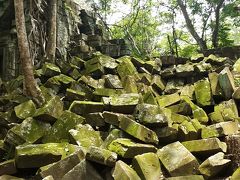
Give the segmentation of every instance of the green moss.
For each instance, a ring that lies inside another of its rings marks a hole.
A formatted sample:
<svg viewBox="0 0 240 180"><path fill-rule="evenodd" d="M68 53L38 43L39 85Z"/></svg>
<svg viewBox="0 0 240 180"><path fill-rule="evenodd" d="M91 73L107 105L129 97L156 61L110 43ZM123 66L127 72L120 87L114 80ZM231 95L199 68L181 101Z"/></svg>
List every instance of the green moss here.
<svg viewBox="0 0 240 180"><path fill-rule="evenodd" d="M19 105L14 107L14 111L15 111L17 117L21 119L25 119L29 117L33 116L36 110L36 107L32 100L28 100L30 101L27 101Z"/></svg>

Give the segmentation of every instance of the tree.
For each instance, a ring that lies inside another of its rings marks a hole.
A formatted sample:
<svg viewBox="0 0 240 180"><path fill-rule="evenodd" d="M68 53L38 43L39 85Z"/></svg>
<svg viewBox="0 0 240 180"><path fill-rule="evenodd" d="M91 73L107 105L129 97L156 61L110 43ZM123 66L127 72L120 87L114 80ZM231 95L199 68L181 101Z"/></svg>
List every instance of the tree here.
<svg viewBox="0 0 240 180"><path fill-rule="evenodd" d="M33 69L33 65L30 54L29 47L26 30L25 23L24 11L24 7L23 0L14 0L15 16L17 35L18 41L18 45L20 57L24 79L24 84L26 92L27 95L33 98L34 102L38 105L40 105L44 102L44 98L34 78Z"/></svg>
<svg viewBox="0 0 240 180"><path fill-rule="evenodd" d="M190 33L199 45L202 52L203 50L203 52L208 49L207 46L206 41L204 41L204 39L200 37L196 30L195 29L195 28L191 20L187 11L186 3L185 5L182 0L177 0L178 4L180 7L186 22L186 25Z"/></svg>
<svg viewBox="0 0 240 180"><path fill-rule="evenodd" d="M56 41L57 17L57 0L51 0L50 3L51 14L50 19L50 26L48 36L48 40L46 48L46 61L49 62L53 63L55 62L56 46Z"/></svg>

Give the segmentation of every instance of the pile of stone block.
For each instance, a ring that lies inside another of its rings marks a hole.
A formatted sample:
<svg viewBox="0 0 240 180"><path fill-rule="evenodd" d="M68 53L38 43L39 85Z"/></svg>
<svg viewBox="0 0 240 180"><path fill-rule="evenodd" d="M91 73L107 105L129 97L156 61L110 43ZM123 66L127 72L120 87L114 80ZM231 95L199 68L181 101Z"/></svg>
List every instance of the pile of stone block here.
<svg viewBox="0 0 240 180"><path fill-rule="evenodd" d="M127 55L131 55L131 51L129 43L124 39L113 39L109 40L109 32L107 31L108 27L105 26L107 26L103 21L98 18L97 14L92 11L89 11L83 8L80 12L80 17L81 23L78 24L80 32L79 34L75 34L71 39L70 52L73 55L77 55L84 59L91 57L91 53L95 51L99 51L103 53L112 57L116 58Z"/></svg>
<svg viewBox="0 0 240 180"><path fill-rule="evenodd" d="M8 82L3 82L1 86L2 95L0 97L1 110L0 115L0 161L0 179L22 178L66 180L75 179L117 179L144 179L148 180L165 179L171 180L220 179L227 179L236 180L240 178L240 166L239 104L240 94L239 81L239 59L235 64L229 59L216 57L212 55L207 57L197 56L191 59L168 57L155 58L147 61L132 57L126 56L116 59L96 52L92 59L85 61L78 57L74 57L67 62L60 61L55 64L45 63L42 68L35 71L35 76L47 102L41 107L37 107L29 97L24 96L22 91L23 81L22 76Z"/></svg>

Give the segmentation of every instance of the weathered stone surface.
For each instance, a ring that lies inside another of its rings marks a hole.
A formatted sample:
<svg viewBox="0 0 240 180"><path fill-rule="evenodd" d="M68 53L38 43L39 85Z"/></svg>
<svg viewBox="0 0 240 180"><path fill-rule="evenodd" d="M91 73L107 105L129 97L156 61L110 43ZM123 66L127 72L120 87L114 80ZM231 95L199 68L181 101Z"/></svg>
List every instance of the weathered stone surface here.
<svg viewBox="0 0 240 180"><path fill-rule="evenodd" d="M124 79L124 77L130 75L130 76L132 75L133 76L137 74L137 71L135 67L132 63L131 61L131 57L126 56L124 57L123 57L117 60L121 61L117 68L117 71L121 79Z"/></svg>
<svg viewBox="0 0 240 180"><path fill-rule="evenodd" d="M178 93L175 93L170 95L158 96L157 99L158 103L160 107L166 107L176 103L180 101L180 97Z"/></svg>
<svg viewBox="0 0 240 180"><path fill-rule="evenodd" d="M139 94L131 93L129 94L123 94L119 96L112 96L108 98L104 98L103 100L103 104L104 102L105 106L107 106L109 105L112 112L124 113L128 114L133 113L136 106L139 102L139 98L140 96Z"/></svg>
<svg viewBox="0 0 240 180"><path fill-rule="evenodd" d="M207 138L209 139L204 139L188 141L182 142L183 145L192 153L198 155L206 156L207 155L212 155L219 152L223 152L225 153L227 149L226 143L222 142L217 138Z"/></svg>
<svg viewBox="0 0 240 180"><path fill-rule="evenodd" d="M25 145L17 146L16 148L16 152L15 159L17 168L36 168L44 166L60 160L63 156L63 158L77 150L75 146L67 143L46 143L48 144L43 144Z"/></svg>
<svg viewBox="0 0 240 180"><path fill-rule="evenodd" d="M113 141L112 141L108 147L109 150L114 152L121 156L121 157L126 158L132 158L137 155L150 152L156 152L157 150L153 145L145 144L136 143L129 139L123 138L119 138Z"/></svg>
<svg viewBox="0 0 240 180"><path fill-rule="evenodd" d="M53 64L49 63L45 63L42 68L42 73L43 71L44 76L51 77L55 76L60 74L61 72L59 67Z"/></svg>
<svg viewBox="0 0 240 180"><path fill-rule="evenodd" d="M195 73L205 74L209 72L210 71L212 71L212 67L210 63L207 63L203 61L200 62L196 64L194 64L194 69Z"/></svg>
<svg viewBox="0 0 240 180"><path fill-rule="evenodd" d="M193 75L194 71L194 67L193 64L189 63L185 63L187 64L180 64L176 66L176 75L179 77L187 77Z"/></svg>
<svg viewBox="0 0 240 180"><path fill-rule="evenodd" d="M178 132L178 136L179 140L184 141L197 139L198 137L197 131L191 122L184 120L186 121L184 121L179 125Z"/></svg>
<svg viewBox="0 0 240 180"><path fill-rule="evenodd" d="M215 106L214 107L214 112L213 112L210 114L209 115L213 123L217 123L225 121L233 121L239 117L237 106L234 100L230 99L232 100L226 101L224 101L219 104Z"/></svg>
<svg viewBox="0 0 240 180"><path fill-rule="evenodd" d="M200 122L204 124L206 124L207 123L209 119L206 113L203 109L196 105L186 96L182 96L181 98L187 103L189 104L192 109L193 118L198 120Z"/></svg>
<svg viewBox="0 0 240 180"><path fill-rule="evenodd" d="M123 131L122 131L118 129L114 129L110 131L110 132L100 147L106 149L108 148L109 144L111 144L111 142L119 138L123 138L124 136Z"/></svg>
<svg viewBox="0 0 240 180"><path fill-rule="evenodd" d="M157 153L160 160L171 176L181 176L186 175L197 174L199 165L197 159L179 142L174 142L176 143L169 144L160 149L159 149Z"/></svg>
<svg viewBox="0 0 240 180"><path fill-rule="evenodd" d="M123 87L122 83L117 75L113 75L109 74L108 75L104 75L105 83L106 88L119 89L123 89Z"/></svg>
<svg viewBox="0 0 240 180"><path fill-rule="evenodd" d="M180 102L180 103L175 105L169 106L166 108L171 110L171 112L184 115L186 116L187 115L191 115L192 111L191 107L188 103L184 102Z"/></svg>
<svg viewBox="0 0 240 180"><path fill-rule="evenodd" d="M175 141L177 141L178 137L178 126L177 128L175 127L171 127L167 126L167 127L158 128L154 129L154 133L155 131L157 135L160 143L171 143Z"/></svg>
<svg viewBox="0 0 240 180"><path fill-rule="evenodd" d="M204 79L199 81L195 83L194 83L196 99L199 106L207 106L212 104L212 97L210 83L208 79Z"/></svg>
<svg viewBox="0 0 240 180"><path fill-rule="evenodd" d="M101 88L105 87L104 86L105 81L103 79L97 80L93 79L91 76L82 76L78 81L78 83L82 84L92 89Z"/></svg>
<svg viewBox="0 0 240 180"><path fill-rule="evenodd" d="M230 135L238 133L238 122L236 121L229 121L227 122L222 122L205 127L202 129L201 136L202 138L219 137L225 136L226 135Z"/></svg>
<svg viewBox="0 0 240 180"><path fill-rule="evenodd" d="M112 178L113 176L114 180L125 180L129 179L130 180L130 179L135 180L141 180L141 179L137 174L132 168L122 161L118 160L116 164L112 173Z"/></svg>
<svg viewBox="0 0 240 180"><path fill-rule="evenodd" d="M56 121L43 139L42 141L45 143L54 142L69 142L70 140L70 135L68 131L71 129L73 129L75 126L84 122L84 118L70 111L66 110L67 111L64 111L57 121Z"/></svg>
<svg viewBox="0 0 240 180"><path fill-rule="evenodd" d="M53 123L60 117L63 111L63 103L60 98L59 96L55 96L42 107L36 110L35 115L34 113L34 118L36 118L38 120L44 121L48 122Z"/></svg>
<svg viewBox="0 0 240 180"><path fill-rule="evenodd" d="M95 126L100 127L105 126L105 122L104 120L103 113L97 112L95 113L90 113L85 115L85 119L86 117L85 121L86 123L92 126Z"/></svg>
<svg viewBox="0 0 240 180"><path fill-rule="evenodd" d="M85 99L86 93L78 90L68 89L70 88L66 89L66 98L71 101L78 100L84 100Z"/></svg>
<svg viewBox="0 0 240 180"><path fill-rule="evenodd" d="M158 144L158 138L155 132L144 126L136 122L132 119L127 117L128 116L120 115L119 118L120 119L119 128L120 128L124 131L136 138L142 141L147 143L151 143Z"/></svg>
<svg viewBox="0 0 240 180"><path fill-rule="evenodd" d="M1 177L0 175L0 179L3 180L25 180L22 178L20 178L8 175L2 175Z"/></svg>
<svg viewBox="0 0 240 180"><path fill-rule="evenodd" d="M73 168L78 164L79 164L82 159L83 161L84 155L84 153L80 150L75 153L71 155L70 155L64 159L61 160L55 163L46 169L45 169L38 173L42 177L40 178L44 178L47 177L51 175L53 178L54 179L60 179Z"/></svg>
<svg viewBox="0 0 240 180"><path fill-rule="evenodd" d="M234 99L239 100L240 98L240 87L236 88L232 96L233 98Z"/></svg>
<svg viewBox="0 0 240 180"><path fill-rule="evenodd" d="M117 154L114 152L112 152L106 149L104 149L97 147L91 146L87 152L86 157L87 160L95 162L112 167L113 166L114 166L117 160Z"/></svg>
<svg viewBox="0 0 240 180"><path fill-rule="evenodd" d="M193 99L193 96L195 89L193 85L186 85L182 88L180 96L181 95L182 96L186 96L190 98L191 99Z"/></svg>
<svg viewBox="0 0 240 180"><path fill-rule="evenodd" d="M168 120L167 118L162 111L159 106L155 105L145 104L139 104L136 108L135 112L135 116L138 121L142 124L148 125L150 126L154 126L163 127L168 125Z"/></svg>
<svg viewBox="0 0 240 180"><path fill-rule="evenodd" d="M233 93L235 89L234 81L233 76L231 72L228 67L227 67L223 69L220 73L218 78L219 84L223 92L223 94L226 100L229 100L232 96Z"/></svg>
<svg viewBox="0 0 240 180"><path fill-rule="evenodd" d="M14 107L14 109L16 116L20 119L25 119L29 117L32 117L34 114L36 110L36 107L32 100L28 100L30 101L27 101L19 105Z"/></svg>
<svg viewBox="0 0 240 180"><path fill-rule="evenodd" d="M163 179L163 176L159 160L158 156L154 153L146 153L144 154L135 156L132 162L133 169L137 172L138 176L143 180L150 180L159 179Z"/></svg>
<svg viewBox="0 0 240 180"><path fill-rule="evenodd" d="M212 156L207 159L199 166L199 170L202 175L204 175L205 178L209 178L214 176L219 172L225 168L227 166L228 166L231 161L232 160L224 159L224 153L220 152Z"/></svg>
<svg viewBox="0 0 240 180"><path fill-rule="evenodd" d="M218 57L212 54L210 55L204 59L205 61L210 63L214 65L223 65L224 63L227 59L228 58Z"/></svg>
<svg viewBox="0 0 240 180"><path fill-rule="evenodd" d="M15 164L15 160L14 159L12 160L8 160L0 163L0 176L3 175L11 175L16 173L17 171ZM1 176L0 178L1 180Z"/></svg>
<svg viewBox="0 0 240 180"><path fill-rule="evenodd" d="M166 180L204 180L204 177L201 175L190 175L186 176L182 176L172 177L166 178Z"/></svg>
<svg viewBox="0 0 240 180"><path fill-rule="evenodd" d="M122 79L124 89L126 93L138 93L138 89L135 77L133 76L128 76L130 75L126 76Z"/></svg>
<svg viewBox="0 0 240 180"><path fill-rule="evenodd" d="M101 102L84 101L73 101L73 102L70 107L69 110L77 114L82 115L95 112L102 112L104 108L104 104Z"/></svg>
<svg viewBox="0 0 240 180"><path fill-rule="evenodd" d="M180 114L174 113L171 114L171 119L173 123L177 123L180 124L184 122L184 121L188 121L191 119L188 117Z"/></svg>
<svg viewBox="0 0 240 180"><path fill-rule="evenodd" d="M103 180L103 179L97 171L92 165L91 163L86 160L83 160L78 164L71 170L62 177L62 180L79 180L88 179L99 180Z"/></svg>
<svg viewBox="0 0 240 180"><path fill-rule="evenodd" d="M235 170L230 179L232 180L236 180L240 179L240 167L236 170Z"/></svg>
<svg viewBox="0 0 240 180"><path fill-rule="evenodd" d="M4 142L14 146L20 145L26 143L26 144L30 144L38 142L46 133L51 127L50 124L38 121L31 118L27 118L27 119L22 122L22 123L17 125L9 130L6 136Z"/></svg>
<svg viewBox="0 0 240 180"><path fill-rule="evenodd" d="M88 149L90 146L94 146L99 147L102 143L103 142L101 138L100 133L99 131L95 131L90 125L82 125L80 124L76 126L76 129L73 129L69 130L69 132L73 138L74 142L78 145L84 147Z"/></svg>
<svg viewBox="0 0 240 180"><path fill-rule="evenodd" d="M103 97L107 97L116 95L120 95L123 94L123 91L119 89L114 89L102 88L98 88L93 92L94 100L97 101L101 101L102 96Z"/></svg>
<svg viewBox="0 0 240 180"><path fill-rule="evenodd" d="M181 92L182 89L184 85L184 83L183 79L174 79L176 78L169 80L168 81L165 88L164 92L166 92L168 94L176 93L177 92Z"/></svg>
<svg viewBox="0 0 240 180"><path fill-rule="evenodd" d="M209 73L208 76L210 82L212 94L213 96L222 97L223 95L223 93L218 80L219 74L215 73L217 72L211 72L213 73Z"/></svg>

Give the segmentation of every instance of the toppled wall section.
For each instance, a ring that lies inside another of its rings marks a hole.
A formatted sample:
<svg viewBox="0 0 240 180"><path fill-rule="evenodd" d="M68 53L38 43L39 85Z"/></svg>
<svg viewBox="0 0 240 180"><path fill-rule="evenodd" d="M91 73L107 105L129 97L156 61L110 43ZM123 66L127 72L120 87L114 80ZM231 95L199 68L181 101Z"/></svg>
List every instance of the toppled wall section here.
<svg viewBox="0 0 240 180"><path fill-rule="evenodd" d="M118 57L131 54L130 48L125 40L115 40L109 41L109 36L105 25L92 9L88 1L80 0L58 0L57 33L57 51L56 58L66 61L70 56L77 55L83 59L87 58L91 58L93 52L100 51L105 54L109 55L113 57ZM0 53L0 64L1 66L0 77L6 80L18 75L21 71L18 52L16 31L15 26L13 1L3 0L0 3ZM24 1L26 24L32 58L35 65L41 65L43 57L45 53L46 44L48 37L48 30L49 26L48 22L50 9L46 2L42 0L37 1Z"/></svg>

